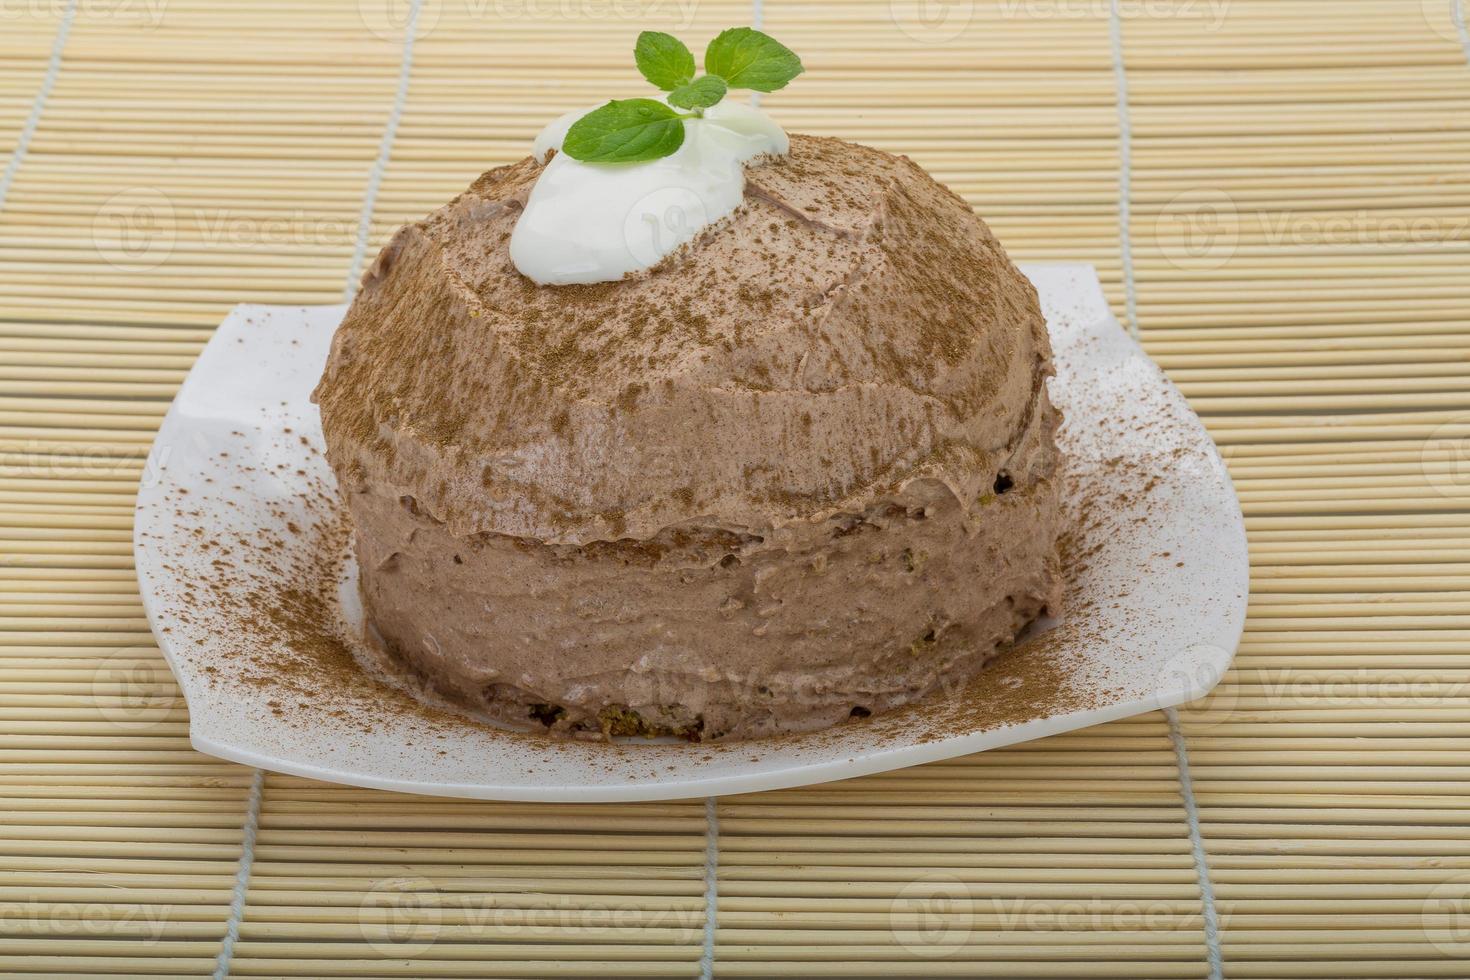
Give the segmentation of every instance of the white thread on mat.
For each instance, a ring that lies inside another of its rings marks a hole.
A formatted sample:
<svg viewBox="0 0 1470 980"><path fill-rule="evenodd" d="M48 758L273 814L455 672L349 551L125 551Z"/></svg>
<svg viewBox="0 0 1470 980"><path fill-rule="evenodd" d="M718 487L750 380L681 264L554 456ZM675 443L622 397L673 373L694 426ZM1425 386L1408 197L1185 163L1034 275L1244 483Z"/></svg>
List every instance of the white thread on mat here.
<svg viewBox="0 0 1470 980"><path fill-rule="evenodd" d="M1470 63L1470 25L1467 25L1466 0L1449 0L1451 17L1452 21L1458 32L1465 54L1468 63Z"/></svg>
<svg viewBox="0 0 1470 980"><path fill-rule="evenodd" d="M409 88L417 28L424 0L412 0L405 30L399 74L394 100L383 132L364 196L359 221L357 238L343 298L350 301L358 289L371 237L372 219L379 190L390 161L392 149L404 110Z"/></svg>
<svg viewBox="0 0 1470 980"><path fill-rule="evenodd" d="M1134 340L1140 337L1137 310L1137 296L1131 237L1131 119L1128 82L1122 40L1122 20L1119 0L1110 0L1109 33L1113 66L1119 147L1118 208L1120 259L1124 281L1127 329ZM1200 896L1210 980L1223 980L1223 959L1220 938L1218 911L1205 848L1189 762L1188 748L1176 708L1164 708L1171 743L1174 750Z"/></svg>
<svg viewBox="0 0 1470 980"><path fill-rule="evenodd" d="M756 30L763 30L764 5L762 0L752 0L751 22L750 26ZM752 90L749 101L752 106L760 106L762 93Z"/></svg>
<svg viewBox="0 0 1470 980"><path fill-rule="evenodd" d="M700 980L712 980L714 973L716 934L718 923L718 875L719 829L717 802L715 797L705 799L706 833L706 855L704 872L705 894L705 918L702 953L700 960Z"/></svg>
<svg viewBox="0 0 1470 980"><path fill-rule="evenodd" d="M702 951L700 961L700 980L713 980L718 919L718 874L719 830L717 801L714 796L705 799L706 831L706 856L704 872L705 894L705 919ZM756 30L763 30L764 5L763 0L752 0L750 27ZM751 91L750 105L760 106L761 92Z"/></svg>
<svg viewBox="0 0 1470 980"><path fill-rule="evenodd" d="M78 8L78 0L68 0L55 36L47 65L39 88L4 171L0 176L0 210L4 207L12 184L28 152L30 144L38 128L43 111L60 73L63 53Z"/></svg>
<svg viewBox="0 0 1470 980"><path fill-rule="evenodd" d="M1110 0L1109 32L1115 85L1115 98L1119 147L1118 199L1117 203L1121 268L1124 280L1127 331L1136 340L1139 336L1136 289L1131 238L1131 117L1128 99L1128 83L1122 41L1122 20L1119 0Z"/></svg>
<svg viewBox="0 0 1470 980"><path fill-rule="evenodd" d="M406 25L398 80L395 96L370 175L360 214L356 244L344 294L350 301L359 282L370 236L372 217L378 192L389 162L393 145L406 102L412 64L413 49L422 0L413 0ZM254 855L264 781L264 771L254 770L242 839L242 848L229 916L212 980L226 980L243 918Z"/></svg>
<svg viewBox="0 0 1470 980"><path fill-rule="evenodd" d="M264 783L264 771L256 768L253 772L242 836L242 846L226 929L222 938L212 980L225 980L228 976L235 946L238 940L245 907L248 888L253 862Z"/></svg>
<svg viewBox="0 0 1470 980"><path fill-rule="evenodd" d="M1163 709L1168 723L1169 737L1175 753L1181 791L1190 835L1191 847L1201 898L1202 913L1210 980L1223 980L1223 958L1221 949L1218 910L1204 845L1197 802L1194 791L1187 747L1176 707Z"/></svg>

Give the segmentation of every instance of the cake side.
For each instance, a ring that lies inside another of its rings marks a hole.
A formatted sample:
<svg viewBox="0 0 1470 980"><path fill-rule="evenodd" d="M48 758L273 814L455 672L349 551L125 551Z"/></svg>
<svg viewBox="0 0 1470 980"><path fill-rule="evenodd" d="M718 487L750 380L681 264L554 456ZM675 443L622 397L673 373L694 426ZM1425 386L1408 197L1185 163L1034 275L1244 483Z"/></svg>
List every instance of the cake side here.
<svg viewBox="0 0 1470 980"><path fill-rule="evenodd" d="M364 596L374 626L397 661L448 700L498 721L565 732L680 736L697 739L743 738L815 729L890 709L967 678L1045 608L1055 608L1058 582L1054 541L1024 530L1058 508L1057 485L1048 477L990 498L967 516L949 493L929 487L857 512L761 535L707 524L677 525L647 540L557 546L495 533L459 537L408 501L375 490L352 499Z"/></svg>

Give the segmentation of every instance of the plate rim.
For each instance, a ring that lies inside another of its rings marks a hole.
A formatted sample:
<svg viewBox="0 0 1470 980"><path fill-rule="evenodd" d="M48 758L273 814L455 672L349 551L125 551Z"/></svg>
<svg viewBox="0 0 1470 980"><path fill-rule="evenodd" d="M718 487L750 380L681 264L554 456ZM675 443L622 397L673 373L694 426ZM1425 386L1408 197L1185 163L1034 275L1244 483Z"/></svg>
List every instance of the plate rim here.
<svg viewBox="0 0 1470 980"><path fill-rule="evenodd" d="M963 732L929 741L895 741L854 757L841 748L819 761L793 762L773 769L720 773L705 778L643 779L581 785L412 780L314 764L306 760L263 752L220 737L203 708L203 691L174 648L177 639L161 632L162 609L154 557L143 540L151 525L142 517L145 508L161 502L168 480L147 484L148 465L134 505L133 558L146 618L189 709L190 746L205 754L248 766L343 785L420 795L525 802L625 802L699 798L808 786L896 770L1023 743L1184 704L1205 696L1228 670L1243 635L1251 572L1239 494L1202 420L1134 338L1127 335L1108 306L1094 267L1080 263L1021 263L1020 268L1032 281L1079 275L1076 285L1088 292L1089 329L1110 328L1173 389L1213 452L1217 472L1233 500L1231 539L1242 542L1240 566L1232 570L1239 585L1239 599L1231 606L1221 648L1226 656L1218 672L1169 693L1109 703L979 731ZM228 326L256 311L310 317L343 316L347 303L315 305L237 303L199 354L161 421L149 452L150 461L160 444L189 430L180 428L180 402L202 375L201 367L212 346L225 343Z"/></svg>

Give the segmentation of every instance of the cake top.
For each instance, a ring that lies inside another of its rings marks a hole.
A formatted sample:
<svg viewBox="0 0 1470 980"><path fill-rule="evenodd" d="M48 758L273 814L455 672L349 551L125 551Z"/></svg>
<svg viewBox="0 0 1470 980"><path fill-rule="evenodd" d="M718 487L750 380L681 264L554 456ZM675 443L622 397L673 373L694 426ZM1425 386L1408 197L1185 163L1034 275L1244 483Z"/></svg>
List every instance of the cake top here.
<svg viewBox="0 0 1470 980"><path fill-rule="evenodd" d="M788 156L759 158L746 168L742 203L657 264L614 282L542 287L520 273L510 258L511 233L545 164L533 157L490 171L438 212L399 231L374 262L336 337L318 393L331 461L348 487L363 480L390 484L457 533L493 532L567 543L650 537L669 526L707 520L759 530L863 508L920 484L969 504L990 489L1050 367L1049 345L1034 291L970 207L906 158L833 139L793 135Z"/></svg>
<svg viewBox="0 0 1470 980"><path fill-rule="evenodd" d="M790 142L779 124L754 106L725 100L732 88L766 93L779 90L805 70L798 55L768 35L747 26L725 30L708 43L704 59L706 73L699 76L692 52L678 39L662 32L643 31L632 52L639 72L663 93L657 98L622 99L566 114L549 124L536 139L533 154L545 164L516 224L510 243L511 258L519 272L541 285L616 281L652 266L714 222L728 216L743 202L744 164L759 156L787 154Z"/></svg>
<svg viewBox="0 0 1470 980"><path fill-rule="evenodd" d="M674 153L631 165L611 165L574 159L562 150L579 115L571 112L548 125L537 139L533 155L545 164L516 223L510 244L511 259L518 271L540 285L616 281L654 265L712 223L728 216L744 201L745 164L761 156L784 156L789 150L789 137L769 116L752 106L728 102L709 107L702 117L675 121L687 131Z"/></svg>

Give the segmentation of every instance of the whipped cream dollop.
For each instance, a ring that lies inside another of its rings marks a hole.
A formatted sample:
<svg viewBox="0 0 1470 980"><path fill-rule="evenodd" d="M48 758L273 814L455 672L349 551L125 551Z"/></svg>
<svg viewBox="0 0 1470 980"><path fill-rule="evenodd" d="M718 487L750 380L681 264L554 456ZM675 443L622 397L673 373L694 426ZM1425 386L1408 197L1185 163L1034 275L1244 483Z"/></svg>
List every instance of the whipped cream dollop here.
<svg viewBox="0 0 1470 980"><path fill-rule="evenodd" d="M616 281L630 272L651 267L710 224L732 213L744 199L744 163L764 154L783 155L789 151L788 136L768 115L749 105L725 101L705 110L703 117L686 121L684 144L672 155L651 161L619 164L582 162L558 151L540 174L512 234L509 253L517 270L541 286ZM569 112L548 125L536 139L533 153L544 162L552 149L559 150L569 127L591 109Z"/></svg>

